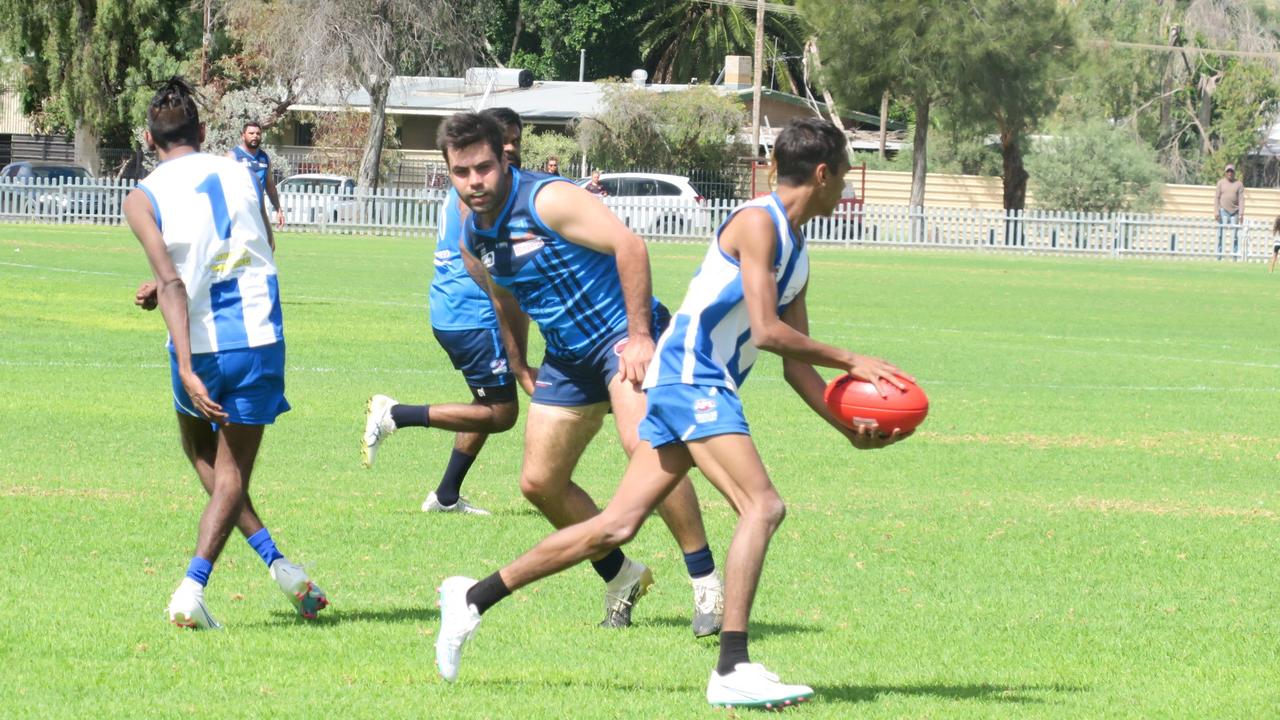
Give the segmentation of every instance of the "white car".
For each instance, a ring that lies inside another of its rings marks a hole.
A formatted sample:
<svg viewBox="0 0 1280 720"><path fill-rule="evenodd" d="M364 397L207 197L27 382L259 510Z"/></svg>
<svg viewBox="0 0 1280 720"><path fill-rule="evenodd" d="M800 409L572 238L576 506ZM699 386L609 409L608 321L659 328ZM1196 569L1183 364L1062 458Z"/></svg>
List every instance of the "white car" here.
<svg viewBox="0 0 1280 720"><path fill-rule="evenodd" d="M647 173L601 173L600 182L606 193L603 200L628 226L640 232L670 235L695 235L704 233L709 220L704 209L704 198L687 176ZM592 180L588 177L576 181L583 187Z"/></svg>
<svg viewBox="0 0 1280 720"><path fill-rule="evenodd" d="M318 173L306 173L291 176L280 183L277 188L284 209L287 224L313 224L334 223L356 217L357 205L355 198L356 182L353 178L341 175Z"/></svg>

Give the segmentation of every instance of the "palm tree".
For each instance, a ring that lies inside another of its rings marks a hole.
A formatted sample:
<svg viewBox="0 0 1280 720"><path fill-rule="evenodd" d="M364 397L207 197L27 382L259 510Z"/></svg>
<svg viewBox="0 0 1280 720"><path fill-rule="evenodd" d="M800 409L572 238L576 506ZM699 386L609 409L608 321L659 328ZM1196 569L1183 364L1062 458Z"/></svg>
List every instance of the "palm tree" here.
<svg viewBox="0 0 1280 720"><path fill-rule="evenodd" d="M693 77L706 82L713 81L723 67L725 55L752 54L754 47L755 12L751 9L733 5L703 2L699 0L655 0L641 17L642 26L639 33L645 64L654 82L671 83L687 82ZM802 86L799 59L803 51L805 36L798 17L769 13L765 17L766 76L770 61L777 62L778 83L794 92Z"/></svg>

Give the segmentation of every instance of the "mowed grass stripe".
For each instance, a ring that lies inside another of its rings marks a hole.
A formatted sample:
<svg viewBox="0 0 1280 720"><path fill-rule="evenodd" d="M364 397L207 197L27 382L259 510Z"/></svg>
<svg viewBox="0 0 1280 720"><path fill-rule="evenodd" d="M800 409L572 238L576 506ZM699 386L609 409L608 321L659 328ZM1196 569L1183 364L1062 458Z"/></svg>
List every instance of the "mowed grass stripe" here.
<svg viewBox="0 0 1280 720"><path fill-rule="evenodd" d="M763 358L742 392L757 443L791 511L772 547L757 605L753 657L820 692L805 717L1264 717L1280 713L1276 687L1280 514L1275 304L1279 281L1256 265L815 248L809 303L813 334L827 341L891 359L919 377L933 404L919 435L884 453L853 452L793 397L773 357ZM521 430L491 439L464 491L496 514L488 519L425 516L416 509L443 469L452 440L444 433L404 431L391 439L371 472L357 467L364 399L378 391L412 402L466 399L468 390L429 335L425 304L431 240L281 234L279 257L289 350L291 412L269 431L253 483L255 502L290 558L308 564L335 604L318 624L296 621L251 549L233 537L208 589L211 608L229 631L204 635L175 632L160 616L194 543L202 493L180 454L171 410L162 319L132 307L133 288L150 273L134 239L116 227L0 226L0 633L0 704L6 717L208 717L319 714L348 717L722 717L701 699L716 643L693 640L687 626L691 598L677 549L659 522L648 525L628 551L653 566L659 581L626 633L600 631L601 585L584 566L520 592L490 613L467 653L458 686L444 686L432 668L436 582L450 574L486 575L550 529L517 491ZM655 291L674 309L703 252L694 245L651 245ZM624 463L608 427L584 457L576 477L599 501L608 498ZM701 479L697 481L717 560L722 563L734 516Z"/></svg>

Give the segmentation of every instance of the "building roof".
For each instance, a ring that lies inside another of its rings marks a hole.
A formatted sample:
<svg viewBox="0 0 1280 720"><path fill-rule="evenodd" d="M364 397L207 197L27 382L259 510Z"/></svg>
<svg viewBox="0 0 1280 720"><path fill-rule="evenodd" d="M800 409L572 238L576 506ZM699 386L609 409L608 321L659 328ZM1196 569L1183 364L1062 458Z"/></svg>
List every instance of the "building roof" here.
<svg viewBox="0 0 1280 720"><path fill-rule="evenodd" d="M508 79L516 76L494 73L486 83L473 69L466 78L399 76L392 80L388 96L387 113L400 115L448 116L460 112L469 112L497 106L510 107L529 124L565 124L580 117L598 115L603 109L606 84L597 82L536 81L525 88ZM295 105L291 109L302 111L336 111L348 109L367 109L371 103L368 93L362 89L356 89L345 96L332 92L322 92ZM808 100L788 93L767 89L762 91L762 104L775 102L812 108L824 114L827 110L825 104L816 102L816 109ZM748 104L752 95L751 86L711 85L722 94L736 96ZM669 92L689 89L689 84L655 84L642 86L650 92ZM855 112L848 115L861 122L878 123L878 117Z"/></svg>

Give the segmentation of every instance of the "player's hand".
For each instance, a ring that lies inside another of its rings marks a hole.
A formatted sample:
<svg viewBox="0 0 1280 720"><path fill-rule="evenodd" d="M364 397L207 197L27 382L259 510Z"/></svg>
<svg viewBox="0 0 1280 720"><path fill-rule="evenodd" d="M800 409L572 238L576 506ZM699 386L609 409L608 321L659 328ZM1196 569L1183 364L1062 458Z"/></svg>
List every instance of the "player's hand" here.
<svg viewBox="0 0 1280 720"><path fill-rule="evenodd" d="M618 378L633 385L638 388L643 381L650 361L654 355L655 345L653 339L647 336L632 336L627 339L619 355Z"/></svg>
<svg viewBox="0 0 1280 720"><path fill-rule="evenodd" d="M285 215L283 209L276 209L277 229L283 230L285 225Z"/></svg>
<svg viewBox="0 0 1280 720"><path fill-rule="evenodd" d="M141 283L137 289L135 295L135 305L143 310L150 311L155 309L158 304L158 284L153 280L149 280Z"/></svg>
<svg viewBox="0 0 1280 720"><path fill-rule="evenodd" d="M227 413L223 411L222 406L211 399L207 389L202 380L193 372L179 374L186 394L191 398L195 410L208 421L220 425L225 425L228 417Z"/></svg>
<svg viewBox="0 0 1280 720"><path fill-rule="evenodd" d="M517 379L521 386L528 396L532 396L536 387L536 382L538 375L538 367L527 367L522 371L516 373Z"/></svg>
<svg viewBox="0 0 1280 720"><path fill-rule="evenodd" d="M895 429L890 435L882 434L877 423L871 422L857 424L854 429L840 428L854 447L860 450L877 449L886 447L902 440L913 434L914 430L904 433Z"/></svg>
<svg viewBox="0 0 1280 720"><path fill-rule="evenodd" d="M898 367L882 359L854 354L847 371L852 377L872 383L882 397L887 397L884 382L905 392L906 388L903 379L915 383L914 377L905 373Z"/></svg>

